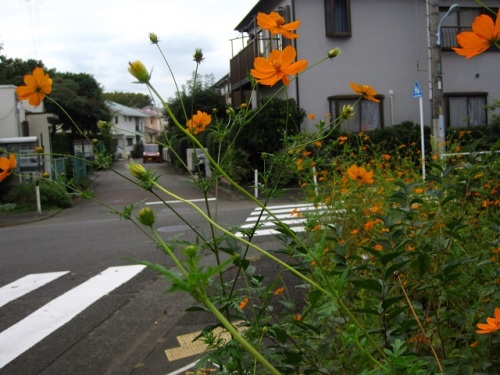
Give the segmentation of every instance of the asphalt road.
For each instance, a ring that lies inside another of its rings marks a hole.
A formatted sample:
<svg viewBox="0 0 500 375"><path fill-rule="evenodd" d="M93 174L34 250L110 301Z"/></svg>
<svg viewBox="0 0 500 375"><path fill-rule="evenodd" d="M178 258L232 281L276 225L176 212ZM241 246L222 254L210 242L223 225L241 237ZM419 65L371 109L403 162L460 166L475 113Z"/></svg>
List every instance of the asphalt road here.
<svg viewBox="0 0 500 375"><path fill-rule="evenodd" d="M124 179L120 174L128 176L124 162L117 162L114 167L118 173L103 171L96 174L94 183L95 199L100 202L78 199L73 206L46 220L0 228L0 375L129 374L176 374L179 369L196 360L196 349L184 347L180 352L178 337L203 329L211 320L208 316L185 314L184 310L195 303L187 295L163 293L168 285L149 269L141 269L130 259L145 260L171 267L172 263L141 230L112 212L137 203L139 208L149 204L157 214L156 227L166 241L176 236L189 241L195 237L186 224L154 196ZM243 224L255 207L254 203L239 196L210 195L209 207L212 213L217 212L218 222L225 227ZM156 169L162 186L175 194L194 201L205 210L201 192L186 175L177 173L165 164L145 166ZM199 214L193 209L163 193L161 197L189 223L203 234L209 230ZM27 285L33 289L24 294L18 293ZM264 237L259 242L273 241L272 237ZM49 281L41 281L40 276L54 278ZM287 202L295 198L288 195L282 199ZM33 280L21 281L26 277L34 277ZM213 262L208 255L205 262Z"/></svg>

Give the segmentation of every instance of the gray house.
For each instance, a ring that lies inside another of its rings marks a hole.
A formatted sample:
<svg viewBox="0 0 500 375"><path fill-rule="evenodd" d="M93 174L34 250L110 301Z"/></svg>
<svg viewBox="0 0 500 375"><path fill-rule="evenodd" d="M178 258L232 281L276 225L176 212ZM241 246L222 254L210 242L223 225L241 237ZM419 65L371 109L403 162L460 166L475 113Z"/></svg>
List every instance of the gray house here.
<svg viewBox="0 0 500 375"><path fill-rule="evenodd" d="M385 127L408 120L420 123L419 95L413 96L417 82L422 92L424 123L435 127L433 111L438 98L441 104L438 109L442 127L456 126L465 127L487 124L488 116L485 106L500 96L500 77L497 73L500 60L500 54L493 49L468 60L452 51L452 47L457 47L455 35L469 29L475 17L485 11L473 0L377 0L260 0L235 28L241 33L241 50L230 61L231 96L234 107L245 101L257 102L274 91L281 83L271 88L260 86L253 95L246 74L252 68L254 57L265 55L265 47L271 42L274 49L292 45L297 49L297 59L307 59L310 65L326 56L331 49L339 47L342 53L332 60L327 60L302 74L288 86L288 97L294 98L307 113L314 114L317 120L338 114L344 104L352 103L358 98L349 87L350 82L370 85L378 91L380 103L363 101L357 109L355 118L343 125L346 130L359 131ZM268 13L272 11L279 12L287 22L300 19L301 25L297 32L301 36L292 42L279 36L272 39L268 31L260 30L255 19L258 12ZM484 1L496 11L499 5L498 1ZM303 128L313 128L314 122L307 119ZM441 43L436 43L438 33Z"/></svg>

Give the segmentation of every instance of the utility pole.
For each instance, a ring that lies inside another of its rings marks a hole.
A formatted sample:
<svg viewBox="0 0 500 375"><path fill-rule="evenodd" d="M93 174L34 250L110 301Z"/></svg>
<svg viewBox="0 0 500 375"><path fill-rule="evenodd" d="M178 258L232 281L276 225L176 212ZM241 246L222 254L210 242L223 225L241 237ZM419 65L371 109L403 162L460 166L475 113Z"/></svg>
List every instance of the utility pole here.
<svg viewBox="0 0 500 375"><path fill-rule="evenodd" d="M432 146L433 154L439 157L444 153L445 147L445 136L443 110L443 96L442 73L442 67L441 46L437 44L438 25L440 21L438 0L427 0L426 7L428 30L429 82L429 95L431 104L432 126Z"/></svg>

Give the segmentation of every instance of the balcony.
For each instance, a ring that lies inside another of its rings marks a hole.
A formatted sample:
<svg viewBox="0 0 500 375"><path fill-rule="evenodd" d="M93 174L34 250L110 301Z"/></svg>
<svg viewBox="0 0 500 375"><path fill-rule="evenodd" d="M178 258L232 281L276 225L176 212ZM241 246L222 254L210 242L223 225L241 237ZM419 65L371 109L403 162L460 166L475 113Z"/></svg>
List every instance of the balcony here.
<svg viewBox="0 0 500 375"><path fill-rule="evenodd" d="M459 47L456 39L456 35L464 31L472 31L471 27L446 26L442 26L441 29L441 47L442 51L451 51L453 47Z"/></svg>
<svg viewBox="0 0 500 375"><path fill-rule="evenodd" d="M255 38L246 45L239 53L230 60L230 77L231 89L234 90L238 89L246 83L248 82L247 74L249 70L253 68L254 59L259 55L258 50L258 44Z"/></svg>

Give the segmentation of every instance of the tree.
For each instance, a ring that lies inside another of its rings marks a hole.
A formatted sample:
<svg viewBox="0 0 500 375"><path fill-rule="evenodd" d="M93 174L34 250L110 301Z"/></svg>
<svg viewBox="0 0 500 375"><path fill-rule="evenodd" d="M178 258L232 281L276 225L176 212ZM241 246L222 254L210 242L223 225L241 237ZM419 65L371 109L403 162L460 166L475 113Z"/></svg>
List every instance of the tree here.
<svg viewBox="0 0 500 375"><path fill-rule="evenodd" d="M108 109L105 104L102 89L93 76L85 73L56 73L53 78L53 90L50 96L62 107L76 124L81 131L87 133L93 133L97 132L97 122L100 120L108 121L111 117ZM76 130L73 123L64 112L56 105L50 101L46 101L46 110L57 115L59 119L59 124L66 130L71 130L76 134Z"/></svg>
<svg viewBox="0 0 500 375"><path fill-rule="evenodd" d="M41 60L27 59L29 60L24 61L18 58L12 59L13 58L8 58L4 55L0 55L0 84L5 85L9 85L7 84L18 86L24 84L24 75L32 72L35 67L41 67L52 77L55 71L56 70L47 70L45 66Z"/></svg>
<svg viewBox="0 0 500 375"><path fill-rule="evenodd" d="M136 108L143 108L152 105L152 98L147 95L139 93L134 93L120 92L114 91L116 92L104 93L103 98L129 107Z"/></svg>
<svg viewBox="0 0 500 375"><path fill-rule="evenodd" d="M10 84L18 86L23 84L24 74L31 74L35 67L42 67L53 80L53 88L50 98L54 99L60 106L56 105L50 100L45 99L44 103L46 112L55 114L57 119L50 121L53 125L57 125L67 130L71 130L72 139L75 139L79 131L92 134L97 132L97 122L101 120L108 121L111 117L103 97L103 91L100 85L93 76L85 73L60 73L53 69L47 69L43 62L31 59L24 61L20 59L12 59L0 54L0 84ZM73 153L72 144L68 152ZM77 124L78 129L74 126L73 121ZM56 126L51 130L56 131Z"/></svg>
<svg viewBox="0 0 500 375"><path fill-rule="evenodd" d="M217 117L221 119L226 117L225 110L225 104L223 98L218 90L213 87L214 79L213 73L203 76L199 75L195 77L194 72L192 80L188 80L186 84L182 86L181 91L176 94L175 98L170 98L168 101L169 106L175 118L182 124L186 123L196 111L200 110L210 114L215 110L217 113ZM168 124L173 124L172 120L167 113Z"/></svg>

